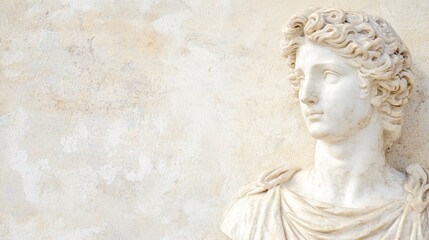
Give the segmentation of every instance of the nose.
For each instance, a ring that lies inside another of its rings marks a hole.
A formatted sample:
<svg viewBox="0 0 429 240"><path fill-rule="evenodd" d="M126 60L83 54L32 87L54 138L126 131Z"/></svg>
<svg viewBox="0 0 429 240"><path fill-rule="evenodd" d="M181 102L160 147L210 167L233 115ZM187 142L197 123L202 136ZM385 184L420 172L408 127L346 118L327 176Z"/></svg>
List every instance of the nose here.
<svg viewBox="0 0 429 240"><path fill-rule="evenodd" d="M299 98L300 102L305 103L303 104L310 105L317 104L319 100L319 98L317 92L317 87L314 81L314 79L306 79L302 81L299 91Z"/></svg>

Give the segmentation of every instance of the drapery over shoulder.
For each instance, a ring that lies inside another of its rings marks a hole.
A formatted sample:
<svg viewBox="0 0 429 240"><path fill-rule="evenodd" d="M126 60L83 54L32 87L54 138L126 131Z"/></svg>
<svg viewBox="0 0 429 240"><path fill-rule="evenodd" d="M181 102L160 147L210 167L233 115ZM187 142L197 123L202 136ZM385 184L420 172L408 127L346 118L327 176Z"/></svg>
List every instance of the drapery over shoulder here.
<svg viewBox="0 0 429 240"><path fill-rule="evenodd" d="M328 204L306 199L287 189L285 185L299 169L283 167L265 172L259 179L242 189L235 200L229 206L225 214L222 230L233 240L259 240L263 239L288 240L304 240L319 239L328 240L348 239L421 240L429 240L429 212L427 207L429 202L429 171L414 163L407 168L407 177L404 196L400 199L375 207L360 209L335 207Z"/></svg>

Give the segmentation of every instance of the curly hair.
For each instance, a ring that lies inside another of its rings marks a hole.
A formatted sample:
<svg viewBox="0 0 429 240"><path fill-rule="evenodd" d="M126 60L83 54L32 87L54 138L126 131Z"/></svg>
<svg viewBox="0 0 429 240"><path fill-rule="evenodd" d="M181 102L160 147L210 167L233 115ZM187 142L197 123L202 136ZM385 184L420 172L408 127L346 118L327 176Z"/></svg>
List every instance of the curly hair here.
<svg viewBox="0 0 429 240"><path fill-rule="evenodd" d="M402 128L404 111L414 84L414 77L410 53L408 49L393 29L384 19L364 13L347 11L336 9L307 9L294 14L285 25L282 30L284 36L281 42L282 55L286 58L290 71L289 78L296 98L301 85L294 72L297 49L307 41L330 48L345 59L349 64L357 69L363 94L365 98L372 90L373 96L370 102L380 113L383 130L384 146L388 148L399 136Z"/></svg>

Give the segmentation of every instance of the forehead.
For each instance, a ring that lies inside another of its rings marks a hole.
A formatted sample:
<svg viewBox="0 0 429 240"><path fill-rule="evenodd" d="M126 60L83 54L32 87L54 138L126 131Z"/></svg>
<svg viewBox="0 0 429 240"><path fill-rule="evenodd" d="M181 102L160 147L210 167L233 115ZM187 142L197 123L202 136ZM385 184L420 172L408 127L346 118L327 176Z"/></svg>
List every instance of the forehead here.
<svg viewBox="0 0 429 240"><path fill-rule="evenodd" d="M305 43L298 48L296 58L295 66L295 70L305 71L315 66L326 65L337 65L345 69L355 69L350 65L340 56L330 48L322 46L317 44L309 43Z"/></svg>

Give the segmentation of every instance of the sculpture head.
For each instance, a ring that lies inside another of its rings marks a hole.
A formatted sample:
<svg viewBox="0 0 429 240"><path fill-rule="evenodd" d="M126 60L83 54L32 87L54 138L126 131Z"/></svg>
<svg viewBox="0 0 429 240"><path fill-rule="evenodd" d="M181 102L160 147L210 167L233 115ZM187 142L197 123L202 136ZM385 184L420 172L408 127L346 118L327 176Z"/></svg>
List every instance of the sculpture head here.
<svg viewBox="0 0 429 240"><path fill-rule="evenodd" d="M305 58L300 56L301 52L314 53L320 50L320 57L334 58L338 56L337 63L346 62L349 66L343 66L348 75L352 73L351 68L355 69L355 76L347 75L351 79L356 80L359 87L359 96L360 100L354 99L354 92L347 93L342 97L353 98L361 110L357 112L363 120L366 115L376 110L381 123L384 142L384 146L388 147L399 137L403 121L404 110L413 86L414 78L409 50L387 22L381 18L357 12L348 12L336 9L310 9L296 13L283 28L284 37L281 44L282 54L287 60L290 71L289 78L296 96L302 101L316 101L320 99L305 99L305 92L309 89L304 89L302 73L304 64L299 62L297 67L297 58ZM340 74L334 71L326 73L322 71L321 76L333 82ZM339 100L332 95L332 101ZM369 105L370 109L362 106ZM317 114L312 118L318 118Z"/></svg>

